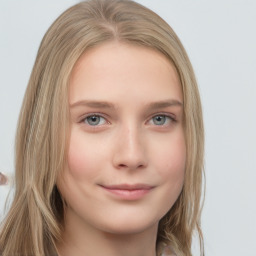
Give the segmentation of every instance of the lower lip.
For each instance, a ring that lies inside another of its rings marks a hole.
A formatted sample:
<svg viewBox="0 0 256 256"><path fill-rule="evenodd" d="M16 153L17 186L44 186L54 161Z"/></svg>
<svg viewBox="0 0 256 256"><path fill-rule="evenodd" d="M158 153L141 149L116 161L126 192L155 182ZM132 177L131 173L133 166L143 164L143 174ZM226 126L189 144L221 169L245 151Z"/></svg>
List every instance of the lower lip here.
<svg viewBox="0 0 256 256"><path fill-rule="evenodd" d="M120 189L113 189L105 187L103 187L104 190L119 198L119 199L126 200L130 200L130 201L134 200L138 200L142 198L146 195L152 190L150 189L136 189L132 190Z"/></svg>

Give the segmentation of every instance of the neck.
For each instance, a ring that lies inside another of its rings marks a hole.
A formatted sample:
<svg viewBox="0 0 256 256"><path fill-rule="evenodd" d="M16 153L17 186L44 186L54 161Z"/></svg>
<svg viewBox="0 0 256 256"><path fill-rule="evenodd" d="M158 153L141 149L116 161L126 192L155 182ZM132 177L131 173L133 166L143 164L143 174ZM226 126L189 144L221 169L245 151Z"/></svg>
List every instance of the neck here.
<svg viewBox="0 0 256 256"><path fill-rule="evenodd" d="M62 238L62 243L57 245L59 256L68 256L72 255L81 256L87 255L94 256L102 255L107 256L156 256L156 250L157 224L141 232L137 233L128 234L122 233L116 234L105 232L101 230L93 228L87 225L81 225L81 223L76 223L71 220L66 221Z"/></svg>

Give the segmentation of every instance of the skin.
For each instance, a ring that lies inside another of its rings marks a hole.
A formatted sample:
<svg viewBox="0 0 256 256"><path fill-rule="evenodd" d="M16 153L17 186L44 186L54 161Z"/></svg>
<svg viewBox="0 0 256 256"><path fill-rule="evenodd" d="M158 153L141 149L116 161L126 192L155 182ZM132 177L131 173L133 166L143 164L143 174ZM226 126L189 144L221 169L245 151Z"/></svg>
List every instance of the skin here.
<svg viewBox="0 0 256 256"><path fill-rule="evenodd" d="M8 181L7 177L3 174L0 172L0 185L6 185Z"/></svg>
<svg viewBox="0 0 256 256"><path fill-rule="evenodd" d="M186 154L183 124L183 97L179 79L174 67L161 53L148 48L116 42L110 42L96 47L86 52L79 60L75 66L71 77L69 97L71 121L71 132L69 145L67 165L59 177L57 184L62 195L67 203L63 235L63 243L58 245L59 255L64 256L72 255L139 256L151 256L156 255L156 239L159 220L166 214L173 205L180 194L183 184L186 158Z"/></svg>

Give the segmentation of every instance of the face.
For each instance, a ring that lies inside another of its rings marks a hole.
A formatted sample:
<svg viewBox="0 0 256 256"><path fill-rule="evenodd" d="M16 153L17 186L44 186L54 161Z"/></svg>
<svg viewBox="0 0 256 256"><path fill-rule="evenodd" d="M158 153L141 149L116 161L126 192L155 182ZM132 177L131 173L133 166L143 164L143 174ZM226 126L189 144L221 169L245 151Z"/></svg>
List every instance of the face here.
<svg viewBox="0 0 256 256"><path fill-rule="evenodd" d="M86 52L78 61L73 71L71 78L69 95L71 127L67 165L58 179L58 187L67 204L66 215L66 220L110 233L138 233L157 226L159 221L168 211L172 207L180 193L183 185L186 157L183 123L183 100L181 87L177 73L171 63L161 54L151 49L113 42L101 45Z"/></svg>

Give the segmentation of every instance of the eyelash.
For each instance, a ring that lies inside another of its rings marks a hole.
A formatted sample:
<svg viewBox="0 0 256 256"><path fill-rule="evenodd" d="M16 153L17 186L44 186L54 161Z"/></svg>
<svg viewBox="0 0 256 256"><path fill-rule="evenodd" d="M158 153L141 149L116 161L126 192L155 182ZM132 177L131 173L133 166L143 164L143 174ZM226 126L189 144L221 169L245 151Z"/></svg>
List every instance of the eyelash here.
<svg viewBox="0 0 256 256"><path fill-rule="evenodd" d="M92 113L82 118L83 119L79 122L85 124L92 128L96 129L96 128L105 124L109 124L109 123L106 118L105 118L103 114L99 113ZM165 127L169 125L173 122L177 122L177 121L174 116L170 115L171 114L162 113L158 113L151 116L150 119L148 119L147 123L151 121L154 122L153 119L159 117L164 118L165 124L153 124L154 126L159 127ZM98 123L94 125L90 124L88 121L89 118L93 118L93 117L102 119L106 120L104 122L104 124L98 124L102 121L99 120L99 123ZM168 124L166 124L166 122L169 120Z"/></svg>
<svg viewBox="0 0 256 256"><path fill-rule="evenodd" d="M160 125L154 124L154 125L158 127L165 127L169 125L170 125L170 123L178 121L172 116L172 115L164 113L160 113L153 115L149 120L149 121L153 121L154 123L153 119L159 117L164 118L165 123L164 124L158 124ZM166 123L167 121L168 123L167 125Z"/></svg>
<svg viewBox="0 0 256 256"><path fill-rule="evenodd" d="M106 121L108 120L104 117L104 115L100 113L93 113L89 114L87 116L83 117L81 121L79 122L82 123L83 123L91 127L97 128L95 127L100 126L103 124L97 125L99 124L93 125L92 125L88 123L88 119L94 117L104 119L106 123L110 123Z"/></svg>

